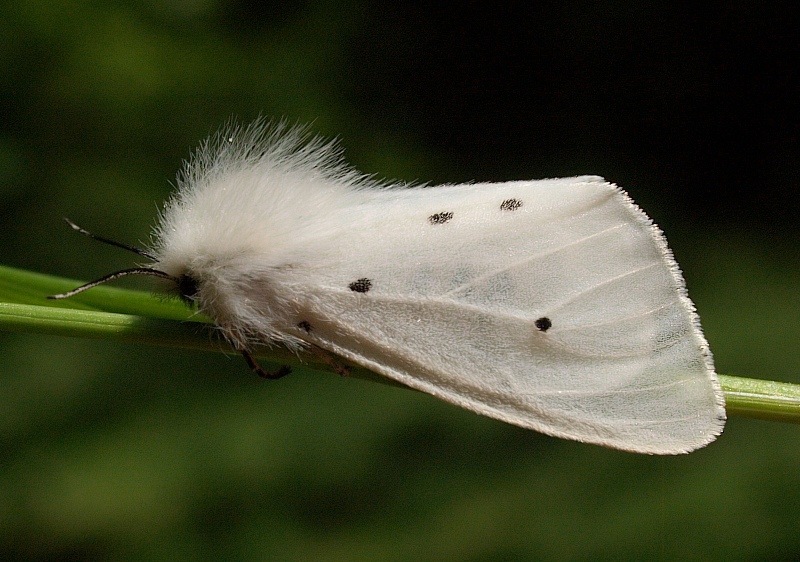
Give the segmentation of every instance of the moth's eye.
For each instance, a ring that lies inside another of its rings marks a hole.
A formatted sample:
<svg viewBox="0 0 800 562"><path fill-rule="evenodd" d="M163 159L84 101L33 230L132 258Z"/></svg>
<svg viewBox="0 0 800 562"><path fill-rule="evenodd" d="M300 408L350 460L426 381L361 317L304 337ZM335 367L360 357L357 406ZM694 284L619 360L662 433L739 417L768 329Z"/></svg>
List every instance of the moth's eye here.
<svg viewBox="0 0 800 562"><path fill-rule="evenodd" d="M194 278L187 274L183 274L178 277L178 289L180 298L189 304L193 304L195 301L199 290L198 283Z"/></svg>

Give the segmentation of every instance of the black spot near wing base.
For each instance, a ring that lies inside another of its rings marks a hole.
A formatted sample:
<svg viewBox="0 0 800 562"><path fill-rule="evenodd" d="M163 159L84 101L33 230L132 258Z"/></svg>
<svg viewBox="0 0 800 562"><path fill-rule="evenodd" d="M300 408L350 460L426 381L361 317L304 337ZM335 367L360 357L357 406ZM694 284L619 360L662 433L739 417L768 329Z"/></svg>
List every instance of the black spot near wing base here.
<svg viewBox="0 0 800 562"><path fill-rule="evenodd" d="M536 320L534 324L539 331L545 332L552 327L552 322L548 317L543 317Z"/></svg>

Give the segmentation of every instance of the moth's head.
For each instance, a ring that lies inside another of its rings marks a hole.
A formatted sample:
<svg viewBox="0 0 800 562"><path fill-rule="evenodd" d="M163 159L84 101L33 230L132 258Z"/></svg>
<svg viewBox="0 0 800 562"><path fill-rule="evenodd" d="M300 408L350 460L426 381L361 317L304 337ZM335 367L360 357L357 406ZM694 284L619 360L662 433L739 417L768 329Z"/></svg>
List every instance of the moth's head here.
<svg viewBox="0 0 800 562"><path fill-rule="evenodd" d="M226 295L234 294L243 284L243 278L247 277L248 263L253 261L251 253L241 249L222 250L195 243L192 247L165 245L156 248L154 252L155 258L150 266L152 270L162 272L165 278L171 281L167 289L188 304L197 306L201 310L208 313L222 305Z"/></svg>

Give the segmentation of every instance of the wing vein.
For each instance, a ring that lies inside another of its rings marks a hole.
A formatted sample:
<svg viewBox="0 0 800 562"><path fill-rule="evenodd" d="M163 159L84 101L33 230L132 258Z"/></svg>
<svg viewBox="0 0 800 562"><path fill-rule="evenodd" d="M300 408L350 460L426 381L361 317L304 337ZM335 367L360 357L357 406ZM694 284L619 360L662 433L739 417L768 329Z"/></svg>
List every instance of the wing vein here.
<svg viewBox="0 0 800 562"><path fill-rule="evenodd" d="M544 258L561 252L586 242L594 238L625 226L625 223L621 223L576 240L565 245L526 257L511 264L507 264L501 267L478 276L461 285L460 285L441 295L443 297L449 297L464 291L487 279L525 265L532 261Z"/></svg>
<svg viewBox="0 0 800 562"><path fill-rule="evenodd" d="M688 378L684 378L668 383L639 388L624 388L626 389L616 388L613 389L613 394L632 394L643 393L666 389L686 383L694 381L696 379ZM569 390L542 390L535 393L537 395L559 395L582 396L589 396L601 394L601 392L579 389Z"/></svg>
<svg viewBox="0 0 800 562"><path fill-rule="evenodd" d="M660 265L662 264L658 262L654 262L623 273L605 280L602 282L573 294L559 303L554 305L551 310L557 310L573 302L577 299L600 289L608 286L625 278L639 273Z"/></svg>
<svg viewBox="0 0 800 562"><path fill-rule="evenodd" d="M588 324L572 326L561 326L559 330L561 332L565 332L589 328L594 328L606 326L612 326L618 323L630 320L646 317L654 314L676 304L681 304L681 300L677 299L672 299L662 305L643 312L626 316L603 322L599 322L592 324Z"/></svg>

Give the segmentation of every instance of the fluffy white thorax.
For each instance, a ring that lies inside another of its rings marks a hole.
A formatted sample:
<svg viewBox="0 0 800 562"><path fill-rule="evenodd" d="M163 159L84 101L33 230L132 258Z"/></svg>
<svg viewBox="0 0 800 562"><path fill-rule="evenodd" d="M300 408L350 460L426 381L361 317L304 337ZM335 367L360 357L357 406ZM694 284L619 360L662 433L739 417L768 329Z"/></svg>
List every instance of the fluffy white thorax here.
<svg viewBox="0 0 800 562"><path fill-rule="evenodd" d="M298 262L306 262L315 250L314 240L324 240L339 219L338 212L351 207L369 194L366 189L382 189L379 184L345 166L335 143L309 137L304 128L258 122L247 127L233 127L206 141L186 164L178 179L176 192L166 204L154 233L152 253L157 259L153 267L177 278L188 275L200 287L196 298L201 310L211 315L230 337L244 342L250 339L297 342L276 331L274 326L286 316L288 303L279 286ZM259 286L263 298L253 303L254 286Z"/></svg>

